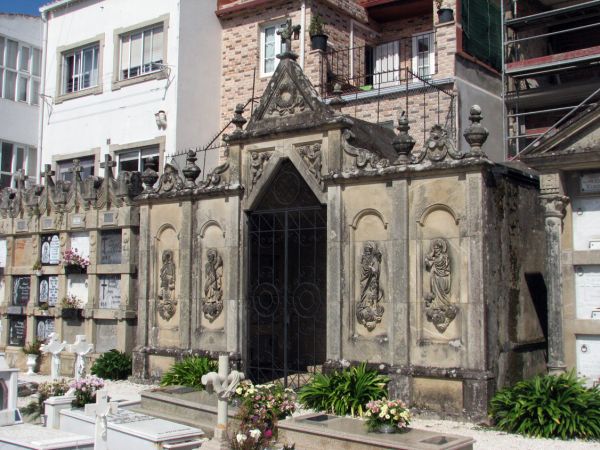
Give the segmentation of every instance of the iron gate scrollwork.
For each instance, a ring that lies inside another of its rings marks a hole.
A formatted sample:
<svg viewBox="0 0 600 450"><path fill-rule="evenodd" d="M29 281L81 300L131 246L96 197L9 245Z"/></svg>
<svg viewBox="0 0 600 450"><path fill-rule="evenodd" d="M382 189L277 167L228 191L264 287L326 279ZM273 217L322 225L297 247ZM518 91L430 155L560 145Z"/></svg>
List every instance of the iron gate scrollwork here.
<svg viewBox="0 0 600 450"><path fill-rule="evenodd" d="M251 379L258 383L276 380L296 388L306 382L314 372L320 370L326 355L326 209L317 200L291 163L285 162L256 210L248 215L249 233L249 276L248 297L249 349L248 372Z"/></svg>

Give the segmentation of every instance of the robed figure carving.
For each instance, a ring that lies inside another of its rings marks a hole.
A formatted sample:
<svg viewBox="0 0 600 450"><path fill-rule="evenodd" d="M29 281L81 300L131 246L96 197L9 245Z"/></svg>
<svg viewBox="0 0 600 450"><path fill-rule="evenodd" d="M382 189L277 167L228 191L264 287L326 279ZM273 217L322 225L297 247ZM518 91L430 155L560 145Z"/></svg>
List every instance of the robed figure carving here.
<svg viewBox="0 0 600 450"><path fill-rule="evenodd" d="M173 252L170 250L164 250L162 254L162 265L160 271L160 289L158 307L158 312L163 319L168 321L173 317L176 311L177 302L175 295L176 268L173 259Z"/></svg>
<svg viewBox="0 0 600 450"><path fill-rule="evenodd" d="M427 319L432 322L439 332L443 333L456 316L457 312L457 307L452 304L450 299L451 287L451 267L447 241L441 238L433 240L430 251L425 258L425 268L430 272L430 292L424 296Z"/></svg>
<svg viewBox="0 0 600 450"><path fill-rule="evenodd" d="M369 241L364 244L360 267L360 299L357 306L356 315L358 322L371 331L381 322L385 308L380 304L384 296L384 292L380 285L380 275L382 258L382 254L376 243Z"/></svg>
<svg viewBox="0 0 600 450"><path fill-rule="evenodd" d="M222 287L223 265L223 260L216 249L210 248L207 252L207 261L205 265L204 299L202 309L205 317L212 322L220 315L223 309L223 291Z"/></svg>

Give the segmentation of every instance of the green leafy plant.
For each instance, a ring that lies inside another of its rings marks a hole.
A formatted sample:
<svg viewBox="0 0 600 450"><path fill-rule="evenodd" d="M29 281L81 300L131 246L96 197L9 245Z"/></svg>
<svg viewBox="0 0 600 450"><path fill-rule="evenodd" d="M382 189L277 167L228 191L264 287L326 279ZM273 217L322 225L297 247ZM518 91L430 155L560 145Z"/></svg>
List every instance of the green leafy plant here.
<svg viewBox="0 0 600 450"><path fill-rule="evenodd" d="M102 354L94 363L91 369L91 373L105 379L120 380L127 379L132 372L132 361L131 356L119 351L115 349L109 351Z"/></svg>
<svg viewBox="0 0 600 450"><path fill-rule="evenodd" d="M331 412L337 415L363 415L365 411L365 405L371 401L387 397L387 384L390 380L387 376L379 374L376 370L367 369L365 362L360 365L340 372L336 371L331 374L317 374L311 383L304 386L299 392L298 399L305 406L317 410Z"/></svg>
<svg viewBox="0 0 600 450"><path fill-rule="evenodd" d="M312 36L319 35L323 35L324 33L324 24L323 20L319 15L315 14L311 17L311 19L309 27L309 35Z"/></svg>
<svg viewBox="0 0 600 450"><path fill-rule="evenodd" d="M30 403L24 408L20 409L23 414L29 416L33 419L35 419L43 413L44 407L44 403L49 397L56 396L62 396L69 390L69 383L64 379L53 381L40 383L38 387L38 398Z"/></svg>
<svg viewBox="0 0 600 450"><path fill-rule="evenodd" d="M182 360L173 364L167 372L163 376L160 382L161 386L180 385L195 388L199 390L204 390L201 380L202 376L210 372L216 372L218 368L217 362L205 357L187 357Z"/></svg>
<svg viewBox="0 0 600 450"><path fill-rule="evenodd" d="M582 381L571 372L557 376L537 376L531 379L522 381L512 387L499 391L492 399L490 409L491 416L498 428L510 432L536 437L568 439L600 439L600 391L599 387L591 388L586 388Z"/></svg>
<svg viewBox="0 0 600 450"><path fill-rule="evenodd" d="M32 270L37 271L42 269L42 265L40 260L39 259L33 264L32 269Z"/></svg>
<svg viewBox="0 0 600 450"><path fill-rule="evenodd" d="M41 353L40 347L45 342L37 340L35 340L30 344L25 345L22 349L23 353L29 355L29 354L40 355Z"/></svg>

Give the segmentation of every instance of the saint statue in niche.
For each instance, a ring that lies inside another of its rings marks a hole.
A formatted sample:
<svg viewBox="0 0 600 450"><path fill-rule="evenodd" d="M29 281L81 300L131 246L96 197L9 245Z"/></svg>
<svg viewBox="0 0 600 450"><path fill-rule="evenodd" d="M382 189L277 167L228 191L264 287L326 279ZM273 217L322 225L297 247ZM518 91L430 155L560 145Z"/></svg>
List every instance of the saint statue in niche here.
<svg viewBox="0 0 600 450"><path fill-rule="evenodd" d="M175 289L176 269L173 259L173 252L170 250L164 250L162 254L162 265L160 271L160 292L158 296L159 300L158 309L160 316L167 321L171 319L175 313L177 304L174 293Z"/></svg>
<svg viewBox="0 0 600 450"><path fill-rule="evenodd" d="M369 241L364 244L360 270L360 299L357 308L356 315L359 323L366 327L371 332L382 319L384 311L384 307L380 303L384 296L384 292L380 285L380 275L382 258L382 254L375 242Z"/></svg>
<svg viewBox="0 0 600 450"><path fill-rule="evenodd" d="M455 317L457 313L457 307L452 304L450 300L451 286L451 271L450 258L448 252L448 244L446 240L439 238L432 241L430 252L425 258L425 268L430 272L430 292L424 296L427 319L434 324L440 333L444 332Z"/></svg>
<svg viewBox="0 0 600 450"><path fill-rule="evenodd" d="M210 248L207 252L207 261L205 265L205 273L204 296L202 309L205 317L212 322L219 316L223 309L223 292L222 288L223 262L221 257L215 248Z"/></svg>

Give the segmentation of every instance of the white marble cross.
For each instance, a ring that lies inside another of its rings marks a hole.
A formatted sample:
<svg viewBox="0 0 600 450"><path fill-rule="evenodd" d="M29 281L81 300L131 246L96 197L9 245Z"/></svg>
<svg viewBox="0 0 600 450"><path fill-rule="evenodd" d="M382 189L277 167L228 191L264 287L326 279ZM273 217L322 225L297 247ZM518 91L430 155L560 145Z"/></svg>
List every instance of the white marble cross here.
<svg viewBox="0 0 600 450"><path fill-rule="evenodd" d="M94 450L108 450L108 428L107 417L111 409L111 404L108 400L108 392L106 389L102 389L96 392L95 423L95 433Z"/></svg>
<svg viewBox="0 0 600 450"><path fill-rule="evenodd" d="M49 343L41 345L40 350L45 353L50 353L52 356L51 372L51 376L53 380L58 380L60 376L60 368L61 364L60 357L60 353L64 350L67 345L66 341L61 342L59 341L60 337L56 332L52 332L49 336Z"/></svg>
<svg viewBox="0 0 600 450"><path fill-rule="evenodd" d="M218 397L218 416L213 439L207 443L202 445L203 449L212 450L224 450L229 448L227 432L228 410L228 400L235 390L237 386L246 376L242 373L234 370L229 373L229 355L219 355L219 360L218 373L212 372L202 376L201 380L209 393L216 392Z"/></svg>
<svg viewBox="0 0 600 450"><path fill-rule="evenodd" d="M76 354L75 373L75 379L78 380L82 378L84 374L85 370L85 361L84 356L93 351L94 345L90 343L87 343L85 335L76 335L76 338L74 344L69 345L69 352Z"/></svg>

